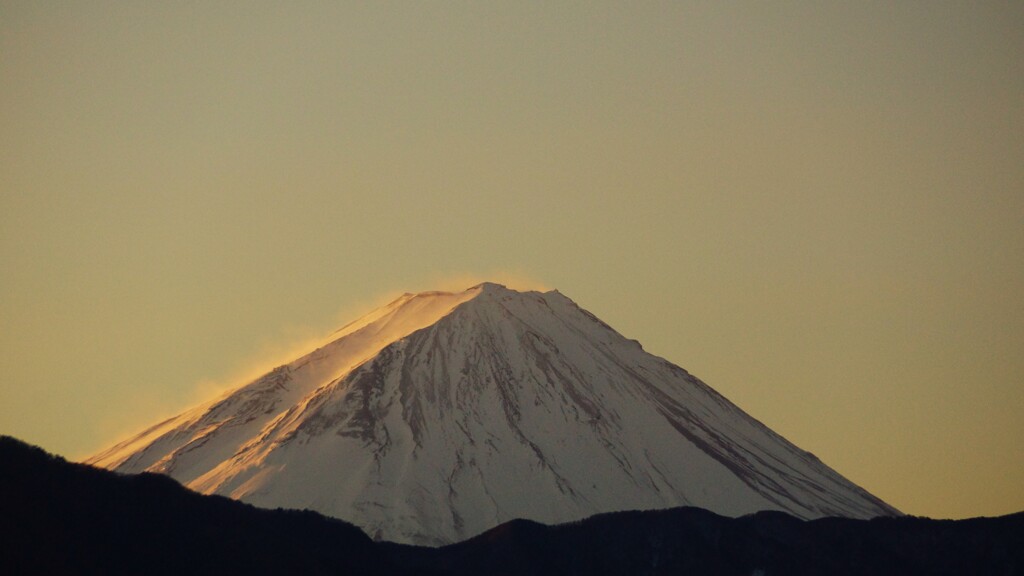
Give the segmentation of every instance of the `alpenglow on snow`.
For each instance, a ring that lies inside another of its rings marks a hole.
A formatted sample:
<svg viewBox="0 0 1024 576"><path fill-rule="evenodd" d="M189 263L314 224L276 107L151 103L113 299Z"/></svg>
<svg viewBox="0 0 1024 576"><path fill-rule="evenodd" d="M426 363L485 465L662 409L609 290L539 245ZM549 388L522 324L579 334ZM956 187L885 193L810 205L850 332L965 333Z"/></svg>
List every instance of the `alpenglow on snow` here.
<svg viewBox="0 0 1024 576"><path fill-rule="evenodd" d="M832 516L866 518L898 512L760 423L683 369L646 351L558 292L519 292L486 282L464 291L407 294L338 330L322 346L218 398L158 424L89 459L87 463L127 473L147 471L166 474L199 492L232 497L259 506L310 509L355 523L376 539L435 546L463 540L511 519L526 518L550 524L572 521L603 512L691 505L733 517L771 508L805 518Z"/></svg>

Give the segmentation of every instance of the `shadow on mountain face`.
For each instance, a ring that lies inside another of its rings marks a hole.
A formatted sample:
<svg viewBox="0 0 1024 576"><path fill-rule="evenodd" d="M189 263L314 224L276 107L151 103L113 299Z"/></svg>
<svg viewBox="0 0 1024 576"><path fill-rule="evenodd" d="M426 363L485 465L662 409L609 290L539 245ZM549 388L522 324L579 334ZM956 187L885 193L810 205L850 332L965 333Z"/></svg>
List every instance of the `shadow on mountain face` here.
<svg viewBox="0 0 1024 576"><path fill-rule="evenodd" d="M550 526L524 520L508 522L467 541L437 549L373 542L355 526L310 512L258 509L229 499L192 493L163 475L123 475L68 462L7 436L0 439L0 574L280 574L619 575L870 575L1024 575L1024 514L956 521L884 517L868 521L832 518L804 522L783 513L765 512L732 520L698 508L604 514L570 524Z"/></svg>

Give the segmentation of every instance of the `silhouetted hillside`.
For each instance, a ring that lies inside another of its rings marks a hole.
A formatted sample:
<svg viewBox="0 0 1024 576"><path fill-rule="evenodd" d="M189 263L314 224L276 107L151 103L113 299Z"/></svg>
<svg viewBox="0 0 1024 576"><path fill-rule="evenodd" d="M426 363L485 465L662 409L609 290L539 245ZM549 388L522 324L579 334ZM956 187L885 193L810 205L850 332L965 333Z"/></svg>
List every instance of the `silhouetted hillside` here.
<svg viewBox="0 0 1024 576"><path fill-rule="evenodd" d="M550 526L523 520L508 522L462 543L435 549L373 542L355 526L310 512L262 510L221 497L203 496L189 491L166 477L151 474L121 475L69 462L9 437L0 437L0 574L220 574L510 575L652 575L685 574L693 576L810 575L976 575L1009 576L1024 575L1024 513L1001 517L954 521L907 517L858 520L831 518L805 522L782 513L767 512L732 520L698 508L604 514L577 523Z"/></svg>
<svg viewBox="0 0 1024 576"><path fill-rule="evenodd" d="M203 496L185 489L167 477L153 474L121 475L83 465L70 463L9 437L0 437L0 533L4 534L0 559L0 574L350 574L392 574L372 541L355 526L308 512L262 510L222 497Z"/></svg>
<svg viewBox="0 0 1024 576"><path fill-rule="evenodd" d="M1001 517L955 521L902 517L883 517L868 521L834 518L806 522L780 512L765 512L732 520L698 508L678 508L660 511L626 512L599 515L580 522L550 527L533 522L512 521L464 542L439 549L414 548L382 543L393 551L391 556L406 566L430 566L454 574L525 575L701 575L705 576L842 575L1024 575L1024 513Z"/></svg>

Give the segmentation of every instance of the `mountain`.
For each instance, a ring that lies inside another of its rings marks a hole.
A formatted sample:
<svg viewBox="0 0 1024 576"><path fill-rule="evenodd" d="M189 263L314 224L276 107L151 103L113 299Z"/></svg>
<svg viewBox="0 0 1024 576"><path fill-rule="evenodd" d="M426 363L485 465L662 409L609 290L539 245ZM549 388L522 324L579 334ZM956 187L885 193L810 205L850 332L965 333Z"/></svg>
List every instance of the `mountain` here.
<svg viewBox="0 0 1024 576"><path fill-rule="evenodd" d="M333 333L320 347L215 400L160 423L86 461L119 472L165 473L198 492L228 496L262 507L305 508L354 522L376 539L435 545L460 541L516 517L556 524L610 511L695 506L730 516L777 509L805 519L829 516L864 518L899 513L751 417L680 367L648 353L558 292L519 292L488 282L461 292L408 294Z"/></svg>
<svg viewBox="0 0 1024 576"><path fill-rule="evenodd" d="M125 475L65 461L10 437L0 436L0 569L0 574L110 574L248 574L332 574L454 576L486 574L496 576L653 575L688 574L694 576L806 575L861 576L958 576L970 574L1012 576L1024 574L1024 514L954 521L907 517L881 517L870 520L830 518L804 521L780 512L764 512L733 519L695 508L623 512L600 515L569 524L550 526L524 520L509 521L469 540L437 549L374 541L349 524L311 512L260 509L221 497L194 494L167 477L151 474Z"/></svg>

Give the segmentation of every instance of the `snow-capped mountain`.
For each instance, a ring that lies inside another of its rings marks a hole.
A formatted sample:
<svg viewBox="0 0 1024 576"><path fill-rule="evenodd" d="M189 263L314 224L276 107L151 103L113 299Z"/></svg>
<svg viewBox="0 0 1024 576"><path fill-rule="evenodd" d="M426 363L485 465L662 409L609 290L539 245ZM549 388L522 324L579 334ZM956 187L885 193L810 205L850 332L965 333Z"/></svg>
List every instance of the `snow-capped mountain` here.
<svg viewBox="0 0 1024 576"><path fill-rule="evenodd" d="M646 352L558 292L519 292L487 282L459 293L433 292L406 295L337 331L320 347L219 398L161 423L87 460L91 464L125 472L153 471L167 474L197 491L233 497L263 507L308 508L355 523L376 538L418 544L440 544L462 540L515 517L556 524L610 511L691 505L734 516L767 509L782 510L803 518L838 516L862 518L899 513L778 435L678 366Z"/></svg>

